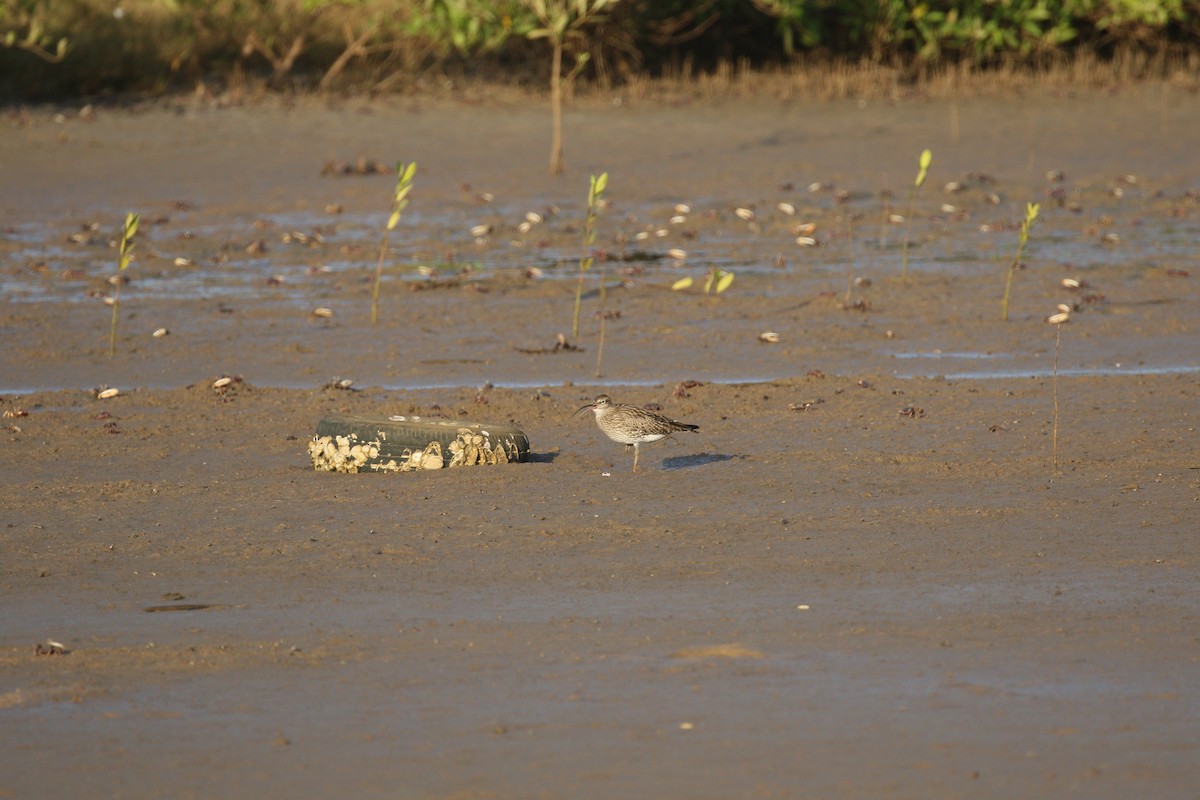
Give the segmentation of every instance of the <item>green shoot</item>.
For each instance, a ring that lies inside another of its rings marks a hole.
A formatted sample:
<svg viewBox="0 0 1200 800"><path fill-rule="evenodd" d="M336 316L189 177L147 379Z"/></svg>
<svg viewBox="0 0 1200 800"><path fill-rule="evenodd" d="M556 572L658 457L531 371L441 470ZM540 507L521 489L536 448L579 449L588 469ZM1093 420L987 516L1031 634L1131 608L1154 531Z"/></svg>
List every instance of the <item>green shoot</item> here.
<svg viewBox="0 0 1200 800"><path fill-rule="evenodd" d="M909 234L912 216L914 212L916 191L922 186L926 178L927 172L932 160L931 150L925 149L919 157L919 169L915 180L909 191L909 202L908 211L905 217L905 232L902 250L902 277L907 277L908 265L908 258Z"/></svg>
<svg viewBox="0 0 1200 800"><path fill-rule="evenodd" d="M718 269L714 266L710 270L707 276L704 290L706 294L719 294L726 290L730 286L734 279L734 273Z"/></svg>
<svg viewBox="0 0 1200 800"><path fill-rule="evenodd" d="M120 297L121 273L127 269L132 259L132 254L135 245L133 240L137 232L141 216L130 211L126 216L119 245L119 269L112 299L112 316L110 332L109 358L114 358Z"/></svg>
<svg viewBox="0 0 1200 800"><path fill-rule="evenodd" d="M585 248L589 248L581 258L579 264L579 278L575 297L572 333L573 337L577 338L579 334L579 320L581 300L585 274L593 265L594 259L590 249L596 238L595 222L599 206L607 184L608 177L607 173L602 173L598 176L594 175L590 177L587 214L584 227L583 244ZM602 282L601 289L603 294L604 287Z"/></svg>
<svg viewBox="0 0 1200 800"><path fill-rule="evenodd" d="M1014 274L1020 264L1021 255L1028 240L1031 227L1039 212L1040 204L1027 203L1025 219L1022 224L1018 247L1009 268L1002 303L1002 321L1009 321L1009 308L1011 289Z"/></svg>
<svg viewBox="0 0 1200 800"><path fill-rule="evenodd" d="M408 203L408 196L410 192L417 165L413 162L406 166L401 162L397 163L397 181L392 206L392 211L381 239L375 276L372 293L371 324L376 324L378 315L378 301L384 261L386 255L389 235L399 222L402 213Z"/></svg>

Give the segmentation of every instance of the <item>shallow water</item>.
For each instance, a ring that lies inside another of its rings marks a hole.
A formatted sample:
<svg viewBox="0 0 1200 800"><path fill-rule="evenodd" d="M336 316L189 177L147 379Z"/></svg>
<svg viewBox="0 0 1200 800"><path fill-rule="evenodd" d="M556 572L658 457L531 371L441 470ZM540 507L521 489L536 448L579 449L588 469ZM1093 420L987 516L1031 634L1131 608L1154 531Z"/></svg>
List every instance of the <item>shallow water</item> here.
<svg viewBox="0 0 1200 800"><path fill-rule="evenodd" d="M668 281L689 275L699 279L712 267L743 273L798 278L824 270L880 279L898 272L904 225L889 224L886 242L878 232L885 209L876 202L836 206L808 215L786 216L765 201L753 223L736 218L729 204L693 210L680 225L663 218L660 203L622 205L619 218L601 220L612 241L599 241L595 249L613 256L607 267L614 280L635 265L641 278ZM154 253L133 264L127 274L134 282L126 292L144 300L225 298L305 302L262 287L270 276L282 276L287 290L319 287L312 273L361 278L373 275L383 215L369 214L349 218L306 212L264 214L258 228L239 223L189 225L187 212L161 226L144 225L139 249ZM470 215L458 209L408 214L390 238L385 282L429 280L416 269L424 264L443 276L467 268L474 280L539 267L545 279L574 280L582 249L573 230L583 209L561 209L525 234L516 229L523 216L516 205ZM1061 265L1067 278L1105 267L1195 266L1200 219L1173 219L1130 200L1122 208L1088 210L1089 218L1140 213L1134 229L1122 228L1119 246L1101 243L1099 228L1069 231L1044 220L1036 224L1024 261ZM84 302L90 300L77 279L54 280L64 270L77 270L82 278L98 280L112 273L113 252L103 243L112 232L96 231L87 245L64 244L68 232L28 223L9 227L0 239L9 241L12 264L43 264L41 270L9 270L0 280L0 289L9 302ZM982 232L979 220L1014 219L1020 211L977 204L965 220L951 222L936 216L915 221L910 231L909 268L913 273L989 277L1004 270L1017 244L1015 231ZM802 222L817 222L817 247L798 247L788 229ZM266 255L246 259L238 251L260 238L268 246ZM493 221L494 232L477 240L468 229L484 218ZM320 246L280 242L292 234L323 237ZM682 263L667 256L669 248L683 248L689 254ZM193 261L184 268L170 265L176 253ZM352 260L338 253L347 245L359 251ZM175 230L187 240L163 238ZM859 218L848 230L847 213Z"/></svg>

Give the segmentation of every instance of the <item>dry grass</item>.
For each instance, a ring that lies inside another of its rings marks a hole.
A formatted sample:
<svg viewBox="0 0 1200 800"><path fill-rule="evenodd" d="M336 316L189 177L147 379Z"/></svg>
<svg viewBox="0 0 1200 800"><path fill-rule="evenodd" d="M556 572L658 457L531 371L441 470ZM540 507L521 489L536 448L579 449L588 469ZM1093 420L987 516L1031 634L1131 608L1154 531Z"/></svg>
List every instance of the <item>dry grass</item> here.
<svg viewBox="0 0 1200 800"><path fill-rule="evenodd" d="M709 74L676 73L657 77L637 76L617 88L579 88L579 101L619 95L624 102L676 102L685 98L707 100L771 96L783 101L829 101L851 99L898 101L908 99L952 99L964 96L988 97L1009 95L1033 89L1110 89L1145 81L1165 81L1171 88L1193 92L1200 91L1200 52L1155 56L1129 51L1104 60L1091 53L1059 57L1037 67L1017 64L979 69L967 64L929 68L921 72L866 62L859 63L801 60L784 67L764 70L726 64Z"/></svg>

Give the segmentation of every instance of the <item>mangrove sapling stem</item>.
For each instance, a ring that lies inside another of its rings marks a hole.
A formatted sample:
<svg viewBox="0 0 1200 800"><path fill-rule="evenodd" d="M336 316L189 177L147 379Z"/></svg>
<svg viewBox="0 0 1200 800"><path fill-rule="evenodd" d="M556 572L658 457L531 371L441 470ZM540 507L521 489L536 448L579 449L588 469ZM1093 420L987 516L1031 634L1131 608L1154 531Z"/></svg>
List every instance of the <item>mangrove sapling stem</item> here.
<svg viewBox="0 0 1200 800"><path fill-rule="evenodd" d="M849 307L852 303L854 279L854 273L856 270L854 250L853 221L853 213L847 209L847 245L848 249L847 270L847 288L843 306Z"/></svg>
<svg viewBox="0 0 1200 800"><path fill-rule="evenodd" d="M1057 450L1059 422L1058 384L1057 380L1062 324L1056 325L1056 342L1052 378L1053 408L1052 439L1052 455L1053 473L1057 476L1059 472Z"/></svg>
<svg viewBox="0 0 1200 800"><path fill-rule="evenodd" d="M1056 326L1056 340L1052 374L1053 417L1052 426L1052 453L1053 475L1059 475L1057 450L1059 421L1058 376L1059 357L1061 346L1061 338L1062 326L1070 320L1071 307L1061 303L1056 313L1048 317L1046 321Z"/></svg>
<svg viewBox="0 0 1200 800"><path fill-rule="evenodd" d="M902 278L906 278L908 270L908 252L910 237L911 218L914 212L916 192L925 181L932 158L931 151L926 148L919 157L919 169L915 180L909 191L909 204L907 213L905 217L905 230L902 251Z"/></svg>
<svg viewBox="0 0 1200 800"><path fill-rule="evenodd" d="M590 249L596 238L595 227L595 222L601 200L607 184L607 173L602 173L598 176L590 176L587 212L585 222L583 237L583 245L586 249L579 262L579 274L574 305L572 332L573 339L579 337L579 321L581 302L585 273L590 269L594 262L594 257Z"/></svg>
<svg viewBox="0 0 1200 800"><path fill-rule="evenodd" d="M606 267L602 267L600 279L600 326L595 377L599 379L602 375L601 369L605 340L607 311L606 308Z"/></svg>
<svg viewBox="0 0 1200 800"><path fill-rule="evenodd" d="M115 357L115 347L120 299L120 288L123 281L122 274L128 267L131 260L134 247L134 239L140 223L140 215L130 212L126 216L119 245L119 267L112 300L112 315L110 331L109 359Z"/></svg>
<svg viewBox="0 0 1200 800"><path fill-rule="evenodd" d="M389 234L399 222L402 213L408 203L407 197L410 192L417 165L413 162L406 166L401 161L397 165L397 181L394 194L391 213L381 238L376 270L372 290L371 324L376 325L378 316L378 302L384 262L387 251Z"/></svg>
<svg viewBox="0 0 1200 800"><path fill-rule="evenodd" d="M579 51L577 43L586 40L582 29L605 18L599 14L607 6L614 4L618 0L522 0L522 4L536 16L541 26L524 33L528 39L548 38L551 48L551 65L550 92L552 125L549 169L551 175L561 175L564 170L562 120L562 103L564 84L571 85L588 57L588 53ZM568 48L576 57L576 68L563 78L563 55Z"/></svg>

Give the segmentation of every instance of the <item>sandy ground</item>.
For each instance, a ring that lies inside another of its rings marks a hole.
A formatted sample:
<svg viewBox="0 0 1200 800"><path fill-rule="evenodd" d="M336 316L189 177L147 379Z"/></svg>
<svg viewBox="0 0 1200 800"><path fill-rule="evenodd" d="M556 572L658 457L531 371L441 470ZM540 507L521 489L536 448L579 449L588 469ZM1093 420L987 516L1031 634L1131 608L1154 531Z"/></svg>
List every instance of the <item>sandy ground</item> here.
<svg viewBox="0 0 1200 800"><path fill-rule="evenodd" d="M3 233L0 473L0 796L557 798L998 797L1200 798L1200 461L1195 430L1200 379L1196 97L1149 85L1100 94L929 102L808 104L765 97L580 106L567 115L568 176L545 175L546 110L525 100L363 102L215 108L193 100L128 111L6 113L0 132ZM333 411L515 422L533 443L529 463L400 475L315 473L304 452L320 417ZM642 469L574 410L601 391L699 425L700 432L642 448ZM370 282L393 178L321 175L324 164L361 158L418 161L418 185L394 238L376 327L369 324ZM569 331L587 174L611 174L597 242L610 281L600 379L598 274L588 274L580 335ZM121 304L116 358L107 357L114 231L131 208L145 220ZM999 320L1000 296L1026 200L1043 203L1006 323ZM912 219L911 275L900 278L902 223L918 152L929 146L936 158ZM720 297L697 290L713 263L738 276ZM1044 321L1060 302L1073 307L1056 352L1056 329ZM544 354L561 332L582 350ZM670 283L688 275L698 286L673 294ZM522 232L527 211L545 220Z"/></svg>

